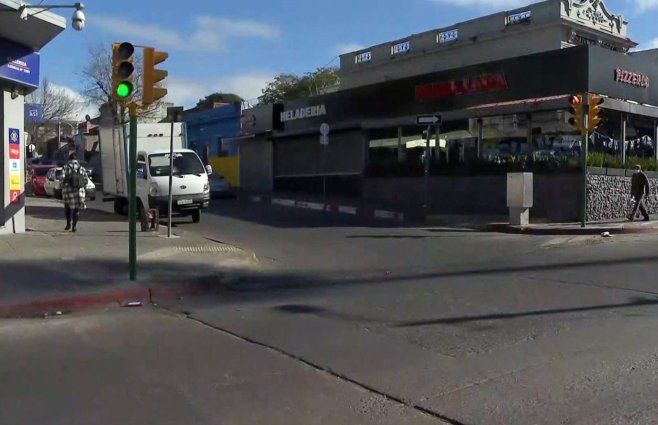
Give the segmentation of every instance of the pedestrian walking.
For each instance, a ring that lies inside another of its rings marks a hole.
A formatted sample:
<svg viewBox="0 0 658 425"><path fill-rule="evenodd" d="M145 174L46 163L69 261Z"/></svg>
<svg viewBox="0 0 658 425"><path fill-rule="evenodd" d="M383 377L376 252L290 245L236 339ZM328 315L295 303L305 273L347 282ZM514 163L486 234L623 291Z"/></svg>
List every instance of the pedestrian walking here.
<svg viewBox="0 0 658 425"><path fill-rule="evenodd" d="M86 196L86 192L85 188L88 183L88 177L87 172L80 164L75 153L72 153L67 164L64 169L64 176L62 184L62 195L64 203L67 223L65 229L76 233L76 228L79 217L80 211L86 208L85 200Z"/></svg>
<svg viewBox="0 0 658 425"><path fill-rule="evenodd" d="M649 221L650 218L643 201L649 196L650 187L647 176L643 173L640 165L636 165L634 168L635 171L632 177L631 186L631 194L635 202L632 212L628 217L630 221L634 220L639 210L644 217L644 221Z"/></svg>

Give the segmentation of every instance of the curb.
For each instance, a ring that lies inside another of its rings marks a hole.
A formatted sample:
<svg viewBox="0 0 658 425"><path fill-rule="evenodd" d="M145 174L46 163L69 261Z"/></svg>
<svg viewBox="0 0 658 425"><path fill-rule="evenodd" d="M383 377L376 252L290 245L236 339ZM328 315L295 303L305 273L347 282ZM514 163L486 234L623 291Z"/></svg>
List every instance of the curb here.
<svg viewBox="0 0 658 425"><path fill-rule="evenodd" d="M351 205L343 205L335 203L326 203L302 201L298 200L282 198L273 198L269 199L261 196L252 196L248 199L254 203L268 203L272 205L310 210L338 214L344 214L348 215L379 219L395 220L400 222L405 220L405 215L401 212L377 209L362 208Z"/></svg>
<svg viewBox="0 0 658 425"><path fill-rule="evenodd" d="M621 226L599 227L571 228L540 228L531 226L527 227L514 226L507 224L490 224L481 228L482 231L516 234L539 235L599 235L604 232L608 232L613 235L616 234L631 234L658 233L658 228L646 226L638 226L630 227L622 225Z"/></svg>
<svg viewBox="0 0 658 425"><path fill-rule="evenodd" d="M169 285L157 285L149 287L142 287L123 289L97 293L78 295L15 303L0 304L0 318L9 318L33 317L77 311L121 306L126 307L133 305L141 305L146 303L157 304L180 300L182 297L215 291L221 287L221 282L207 282L192 282Z"/></svg>

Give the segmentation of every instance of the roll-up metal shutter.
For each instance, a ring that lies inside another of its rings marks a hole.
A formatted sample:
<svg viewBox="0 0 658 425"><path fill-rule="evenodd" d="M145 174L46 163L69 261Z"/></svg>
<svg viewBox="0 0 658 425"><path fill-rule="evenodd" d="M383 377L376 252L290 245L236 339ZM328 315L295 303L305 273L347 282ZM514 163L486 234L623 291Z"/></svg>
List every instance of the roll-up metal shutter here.
<svg viewBox="0 0 658 425"><path fill-rule="evenodd" d="M276 177L300 177L322 175L353 175L362 173L365 166L365 140L364 133L359 131L330 134L328 146L324 147L320 144L320 136L318 135L279 139L275 141L275 169Z"/></svg>

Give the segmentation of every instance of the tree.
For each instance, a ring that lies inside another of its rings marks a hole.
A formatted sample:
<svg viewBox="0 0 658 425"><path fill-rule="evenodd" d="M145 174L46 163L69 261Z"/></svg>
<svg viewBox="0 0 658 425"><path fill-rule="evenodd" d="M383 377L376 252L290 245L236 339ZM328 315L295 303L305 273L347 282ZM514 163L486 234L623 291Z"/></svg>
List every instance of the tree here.
<svg viewBox="0 0 658 425"><path fill-rule="evenodd" d="M43 106L43 123L28 122L26 125L26 132L36 139L40 137L39 131L39 127L46 127L59 121L67 121L74 120L81 109L82 105L79 99L64 88L51 84L48 79L44 79L38 89L28 95L26 99L26 103L39 104Z"/></svg>
<svg viewBox="0 0 658 425"><path fill-rule="evenodd" d="M43 119L45 123L61 120L72 120L82 107L81 102L64 88L51 84L48 79L44 79L39 88L27 96L27 103L30 103L43 105Z"/></svg>
<svg viewBox="0 0 658 425"><path fill-rule="evenodd" d="M82 69L81 74L84 86L83 94L90 102L99 106L106 104L112 105L112 110L116 110L116 102L112 97L113 90L112 83L112 52L110 47L103 44L98 44L89 48L88 53L88 61ZM140 98L142 89L142 77L143 69L141 56L136 53L134 57L133 64L135 68L133 75L133 83L135 87L134 98ZM145 110L139 110L140 117L155 117L161 110L161 100L153 104Z"/></svg>
<svg viewBox="0 0 658 425"><path fill-rule="evenodd" d="M209 109L213 107L214 103L239 103L243 102L243 98L238 95L231 93L225 93L217 92L207 96L203 99L200 99L197 103L194 109L201 110L205 109Z"/></svg>
<svg viewBox="0 0 658 425"><path fill-rule="evenodd" d="M336 86L340 81L336 68L318 68L316 71L308 73L300 77L294 74L278 74L262 91L263 95L258 98L261 103L273 103L300 98L314 96L324 94L332 87Z"/></svg>

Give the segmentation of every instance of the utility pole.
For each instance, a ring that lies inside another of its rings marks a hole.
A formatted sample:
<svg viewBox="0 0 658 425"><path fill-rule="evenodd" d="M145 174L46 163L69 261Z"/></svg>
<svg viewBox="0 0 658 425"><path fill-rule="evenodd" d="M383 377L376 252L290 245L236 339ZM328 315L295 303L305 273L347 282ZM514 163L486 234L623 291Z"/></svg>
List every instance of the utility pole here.
<svg viewBox="0 0 658 425"><path fill-rule="evenodd" d="M587 210L588 206L587 195L587 177L588 173L587 169L588 143L589 134L588 127L589 119L588 115L589 109L589 94L583 94L583 116L582 120L583 126L583 144L581 148L582 164L582 196L581 227L586 227L587 219Z"/></svg>
<svg viewBox="0 0 658 425"><path fill-rule="evenodd" d="M136 159L137 155L137 105L132 102L129 106L130 123L129 138L129 204L129 274L132 281L136 280L136 264L137 260L136 233L136 220L137 216L136 199L136 175L137 163Z"/></svg>
<svg viewBox="0 0 658 425"><path fill-rule="evenodd" d="M170 165L169 170L168 214L168 233L167 231L168 238L172 238L172 224L173 202L173 160L174 156L173 152L174 148L174 122L179 122L183 121L183 107L167 107L167 116L171 123L170 130Z"/></svg>

